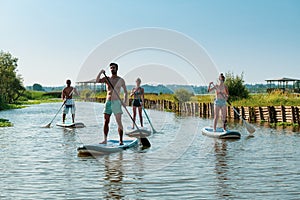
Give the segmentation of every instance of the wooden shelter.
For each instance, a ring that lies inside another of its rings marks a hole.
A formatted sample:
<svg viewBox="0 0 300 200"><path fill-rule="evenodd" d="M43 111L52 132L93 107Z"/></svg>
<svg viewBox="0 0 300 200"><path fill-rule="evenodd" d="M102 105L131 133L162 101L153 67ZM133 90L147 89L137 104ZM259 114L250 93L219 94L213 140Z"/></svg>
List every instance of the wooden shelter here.
<svg viewBox="0 0 300 200"><path fill-rule="evenodd" d="M101 92L106 91L106 89L105 84L103 84L97 85L96 80L97 79L90 79L92 80L84 81L79 81L75 83L79 86L77 86L79 90L83 90L87 89L91 90L95 93L97 92Z"/></svg>
<svg viewBox="0 0 300 200"><path fill-rule="evenodd" d="M300 93L300 79L288 78L284 77L282 78L266 79L267 83L268 89L267 87L267 92L270 92L276 90L280 90L284 92L287 91L287 92L291 92Z"/></svg>

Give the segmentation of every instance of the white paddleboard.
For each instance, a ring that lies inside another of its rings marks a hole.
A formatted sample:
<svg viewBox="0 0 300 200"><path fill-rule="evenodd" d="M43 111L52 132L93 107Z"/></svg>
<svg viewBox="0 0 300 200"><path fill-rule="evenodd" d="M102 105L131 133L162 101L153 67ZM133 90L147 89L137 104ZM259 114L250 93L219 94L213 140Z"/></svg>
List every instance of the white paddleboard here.
<svg viewBox="0 0 300 200"><path fill-rule="evenodd" d="M108 154L122 151L135 146L138 145L138 139L134 138L136 139L127 139L122 142L125 144L121 145L119 144L119 140L112 139L107 141L107 144L94 144L84 145L77 148L78 154L80 156L87 156L103 154Z"/></svg>
<svg viewBox="0 0 300 200"><path fill-rule="evenodd" d="M130 136L128 137L142 138L149 137L151 134L151 130L147 127L139 127L139 130L136 129L136 126L133 130L132 127L128 126L130 127L127 127L125 131L125 135Z"/></svg>
<svg viewBox="0 0 300 200"><path fill-rule="evenodd" d="M73 123L68 122L64 123L60 122L55 124L58 125L56 126L67 128L81 128L85 127L84 123L79 122Z"/></svg>
<svg viewBox="0 0 300 200"><path fill-rule="evenodd" d="M242 136L241 135L237 130L226 130L226 131L222 128L217 128L215 133L212 127L206 127L202 128L202 134L207 136L210 137L224 139L238 139Z"/></svg>

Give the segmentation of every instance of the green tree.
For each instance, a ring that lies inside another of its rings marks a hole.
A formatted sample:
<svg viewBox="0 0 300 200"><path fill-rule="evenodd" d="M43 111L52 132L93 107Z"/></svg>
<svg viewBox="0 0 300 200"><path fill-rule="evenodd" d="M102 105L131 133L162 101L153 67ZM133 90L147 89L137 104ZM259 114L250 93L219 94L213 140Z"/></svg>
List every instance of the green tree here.
<svg viewBox="0 0 300 200"><path fill-rule="evenodd" d="M34 85L33 83L32 89L35 91L44 91L44 90L41 84L35 83Z"/></svg>
<svg viewBox="0 0 300 200"><path fill-rule="evenodd" d="M244 84L243 73L239 76L240 75L235 75L231 72L227 72L225 78L226 76L225 84L228 88L229 94L229 101L234 100L244 99L249 97L249 92L245 86Z"/></svg>
<svg viewBox="0 0 300 200"><path fill-rule="evenodd" d="M25 90L25 89L22 83L22 79L21 77L17 75L16 70L17 72L17 63L18 59L14 57L9 53L4 52L0 50L0 89L1 101L4 103L12 103L16 101L21 95Z"/></svg>
<svg viewBox="0 0 300 200"><path fill-rule="evenodd" d="M190 99L193 95L192 93L185 89L177 89L174 94L176 98L179 102L185 102L190 100Z"/></svg>

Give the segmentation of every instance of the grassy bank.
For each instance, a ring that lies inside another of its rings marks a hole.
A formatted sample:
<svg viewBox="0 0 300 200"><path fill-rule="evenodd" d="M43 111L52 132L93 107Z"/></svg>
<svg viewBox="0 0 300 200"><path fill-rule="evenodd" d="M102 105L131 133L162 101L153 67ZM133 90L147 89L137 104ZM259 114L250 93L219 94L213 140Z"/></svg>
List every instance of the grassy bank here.
<svg viewBox="0 0 300 200"><path fill-rule="evenodd" d="M23 108L27 105L37 104L44 103L61 102L60 93L61 92L53 92L51 93L39 91L25 91L25 92L18 100L18 101L12 104L8 104L2 103L0 106L0 110L4 110L15 109Z"/></svg>
<svg viewBox="0 0 300 200"><path fill-rule="evenodd" d="M288 106L296 106L300 105L300 94L295 94L276 92L272 92L274 93L266 94L254 94L250 95L250 97L246 99L238 100L237 100L230 103L234 106L250 106L254 107L263 106L281 106L279 105ZM162 94L158 95L154 94L145 94L145 99L152 100L166 100L173 101L173 102L177 101L175 95L171 94ZM191 97L190 101L193 102L206 103L213 102L215 95L213 94L209 94L207 95L196 95ZM99 93L95 95L95 97L100 98L104 98L106 97L106 93L104 91L103 93Z"/></svg>
<svg viewBox="0 0 300 200"><path fill-rule="evenodd" d="M26 105L36 104L45 103L57 102L61 102L61 98L57 98L60 92L54 93L50 93L35 91L25 91L25 93L20 97L18 101L12 104L3 103L3 101L0 105L0 110L18 109L26 107ZM0 117L0 127L9 127L14 125L6 119L1 119Z"/></svg>
<svg viewBox="0 0 300 200"><path fill-rule="evenodd" d="M232 102L233 105L236 106L249 106L256 107L261 106L259 107L266 106L281 106L279 105L286 106L299 106L300 104L300 96L299 94L295 94L276 92L272 92L274 93L266 94L257 94L249 95L251 96L247 99L240 100Z"/></svg>
<svg viewBox="0 0 300 200"><path fill-rule="evenodd" d="M56 102L60 102L61 100L61 93L60 91L54 92L33 91L26 91L25 93L20 99L18 103L25 105L32 104L49 103Z"/></svg>

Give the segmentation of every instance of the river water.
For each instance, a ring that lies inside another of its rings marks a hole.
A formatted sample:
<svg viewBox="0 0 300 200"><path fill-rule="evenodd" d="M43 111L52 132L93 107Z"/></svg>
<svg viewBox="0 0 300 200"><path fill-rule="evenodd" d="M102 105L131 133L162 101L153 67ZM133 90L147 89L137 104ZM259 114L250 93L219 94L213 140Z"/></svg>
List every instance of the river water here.
<svg viewBox="0 0 300 200"><path fill-rule="evenodd" d="M51 128L44 128L40 127L49 123L59 108L60 103L33 105L27 108L0 112L0 117L9 119L14 123L14 127L0 129L0 191L0 199L300 199L300 133L285 129L279 130L256 126L255 137L249 138L247 132L238 124L229 124L229 127L240 130L242 134L241 140L227 141L205 137L201 133L201 127L213 124L211 120L192 117L183 117L177 116L173 113L147 110L158 133L149 138L152 145L150 149L142 151L137 148L131 149L118 153L95 157L78 157L76 149L81 145L100 142L102 138L102 131L103 120L102 115L103 103L77 103L77 121L85 123L86 127L79 129L65 129L56 127L55 123L62 119L59 115ZM109 138L118 138L114 119L112 119ZM130 119L124 114L123 120L126 127L130 125Z"/></svg>

